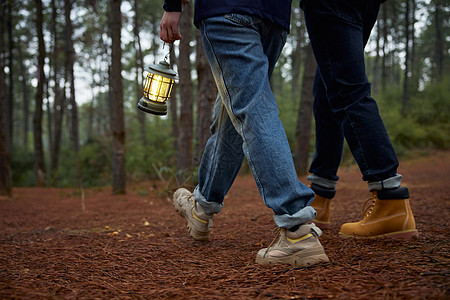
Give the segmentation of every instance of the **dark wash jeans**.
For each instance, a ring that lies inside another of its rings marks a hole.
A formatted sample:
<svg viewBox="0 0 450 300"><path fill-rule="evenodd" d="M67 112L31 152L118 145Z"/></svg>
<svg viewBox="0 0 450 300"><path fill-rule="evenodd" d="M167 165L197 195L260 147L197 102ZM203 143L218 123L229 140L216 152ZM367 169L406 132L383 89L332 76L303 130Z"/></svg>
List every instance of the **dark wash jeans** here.
<svg viewBox="0 0 450 300"><path fill-rule="evenodd" d="M331 181L338 181L337 171L342 157L343 145L345 138L363 175L363 179L376 187L384 188L383 181L391 188L400 186L402 176L397 174L398 162L396 155L378 110L377 104L370 94L370 84L366 76L364 60L364 49L376 20L380 6L383 1L377 0L302 0L300 5L304 12L306 24L310 40L318 66L313 87L314 97L314 113L316 125L316 152L309 171L316 176Z"/></svg>

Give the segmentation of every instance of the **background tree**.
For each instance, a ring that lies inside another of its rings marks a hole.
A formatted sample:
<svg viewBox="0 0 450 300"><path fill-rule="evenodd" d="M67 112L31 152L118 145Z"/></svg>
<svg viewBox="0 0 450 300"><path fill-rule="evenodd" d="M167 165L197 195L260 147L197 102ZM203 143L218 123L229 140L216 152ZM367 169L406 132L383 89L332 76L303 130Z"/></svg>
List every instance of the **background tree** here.
<svg viewBox="0 0 450 300"><path fill-rule="evenodd" d="M4 45L4 34L3 36L4 28L4 0L0 2L2 4L0 8L0 44L1 42L0 51L0 195L12 196L12 183L10 163L9 149L7 136L6 117L7 113L6 104L5 90L4 57L4 50L2 45Z"/></svg>
<svg viewBox="0 0 450 300"><path fill-rule="evenodd" d="M35 165L36 186L44 186L46 183L46 169L44 159L44 151L42 141L42 127L43 109L42 107L43 103L44 89L45 75L44 71L45 57L45 47L43 33L43 15L42 0L36 0L36 27L38 39L38 84L35 97L35 111L33 120L34 130L34 143Z"/></svg>
<svg viewBox="0 0 450 300"><path fill-rule="evenodd" d="M112 42L111 63L111 120L111 125L113 153L113 194L122 194L126 193L125 150L125 130L123 104L123 90L121 73L122 69L121 56L122 58L121 39L122 18L121 9L121 0L111 0L111 38Z"/></svg>
<svg viewBox="0 0 450 300"><path fill-rule="evenodd" d="M179 70L180 83L179 86L181 107L179 117L178 144L177 161L178 183L184 183L188 178L187 174L192 167L192 149L193 127L193 95L191 75L191 64L190 60L191 48L190 43L192 40L192 8L190 2L189 2L183 4L183 12L180 23L180 33L184 38L180 41Z"/></svg>

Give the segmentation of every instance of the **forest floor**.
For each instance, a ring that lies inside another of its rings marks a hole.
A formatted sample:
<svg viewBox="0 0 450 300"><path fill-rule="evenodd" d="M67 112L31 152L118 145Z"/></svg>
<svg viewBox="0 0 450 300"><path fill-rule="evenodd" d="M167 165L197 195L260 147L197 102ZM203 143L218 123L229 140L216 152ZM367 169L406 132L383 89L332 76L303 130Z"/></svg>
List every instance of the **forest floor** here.
<svg viewBox="0 0 450 300"><path fill-rule="evenodd" d="M263 204L251 175L239 176L225 200L224 210L214 218L214 226L210 242L202 243L191 240L185 226L185 220L178 216L167 196L163 196L167 184L163 182L151 182L128 186L128 194L113 196L109 187L84 190L83 194L74 189L46 188L15 188L13 199L0 198L0 299L111 299L161 298L182 299L251 299L255 298L280 299L449 299L450 253L449 241L450 201L450 151L431 153L402 161L399 170L410 190L412 207L420 237L408 241L343 239L338 236L340 225L344 222L360 220L363 203L370 196L357 168L342 168L336 197L332 204L332 227L324 232L321 241L330 259L330 263L311 267L261 266L254 263L257 252L274 238L272 212Z"/></svg>

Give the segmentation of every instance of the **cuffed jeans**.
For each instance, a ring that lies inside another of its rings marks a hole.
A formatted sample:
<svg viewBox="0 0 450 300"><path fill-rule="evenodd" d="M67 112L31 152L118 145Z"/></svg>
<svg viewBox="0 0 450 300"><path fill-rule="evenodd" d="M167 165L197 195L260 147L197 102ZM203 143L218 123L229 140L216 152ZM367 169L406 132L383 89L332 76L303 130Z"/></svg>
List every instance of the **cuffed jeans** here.
<svg viewBox="0 0 450 300"><path fill-rule="evenodd" d="M380 5L384 1L376 0L302 0L301 5L304 12L306 24L314 54L318 65L313 88L314 98L314 112L316 131L316 151L310 169L312 182L324 187L333 188L338 179L337 172L342 156L344 136L363 176L363 180L368 181L370 189L394 188L401 185L401 175L397 174L398 162L396 155L378 110L377 104L370 94L370 84L366 76L364 60L364 49L376 20Z"/></svg>
<svg viewBox="0 0 450 300"><path fill-rule="evenodd" d="M278 227L289 228L314 219L316 212L308 205L313 201L314 192L298 180L288 142L279 114L277 104L269 84L269 79L286 40L287 31L273 24L251 16L236 14L229 14L222 16L209 18L199 23L204 46L219 93L214 109L213 122L211 129L212 134L206 145L199 168L199 183L194 192L195 199L209 214L218 213L222 208L224 198L236 177L245 156L257 186L265 204L274 211L274 221Z"/></svg>

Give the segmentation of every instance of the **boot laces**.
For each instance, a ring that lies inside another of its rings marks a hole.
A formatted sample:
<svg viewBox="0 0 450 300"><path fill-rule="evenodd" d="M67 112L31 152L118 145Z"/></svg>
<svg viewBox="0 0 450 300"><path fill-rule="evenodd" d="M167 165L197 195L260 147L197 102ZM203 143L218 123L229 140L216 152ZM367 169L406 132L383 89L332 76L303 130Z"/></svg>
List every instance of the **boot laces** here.
<svg viewBox="0 0 450 300"><path fill-rule="evenodd" d="M372 212L375 205L376 200L375 197L370 197L372 198L367 199L363 206L362 215L366 217L368 217ZM368 206L367 205L369 201L373 201Z"/></svg>
<svg viewBox="0 0 450 300"><path fill-rule="evenodd" d="M279 240L281 234L281 230L286 230L278 227L277 227L273 229L273 231L275 234L275 236L271 242L266 249L266 250L263 257L265 257L267 253L272 246L273 245L274 245L277 240Z"/></svg>

